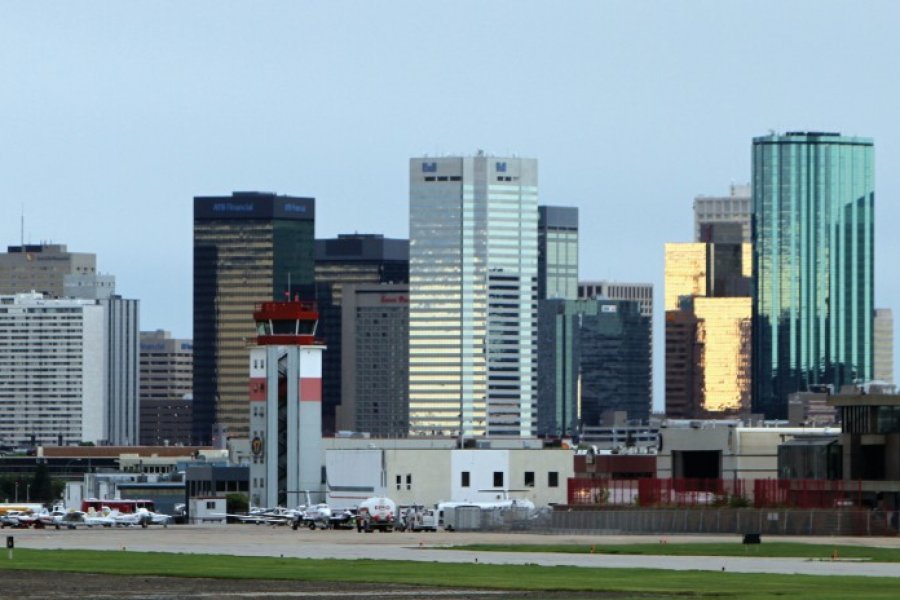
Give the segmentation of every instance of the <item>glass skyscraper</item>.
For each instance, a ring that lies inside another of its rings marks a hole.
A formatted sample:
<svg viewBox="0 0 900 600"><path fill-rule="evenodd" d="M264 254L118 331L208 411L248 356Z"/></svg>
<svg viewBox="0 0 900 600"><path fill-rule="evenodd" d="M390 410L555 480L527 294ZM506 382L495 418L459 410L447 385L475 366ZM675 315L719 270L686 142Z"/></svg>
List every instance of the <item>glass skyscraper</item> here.
<svg viewBox="0 0 900 600"><path fill-rule="evenodd" d="M574 207L538 206L538 299L558 298L576 299L578 290L578 209Z"/></svg>
<svg viewBox="0 0 900 600"><path fill-rule="evenodd" d="M835 133L793 132L753 138L754 280L753 309L753 412L762 412L769 418L784 418L787 413L787 395L792 392L806 390L813 385L832 384L836 389L848 382L872 379L873 368L874 145L870 138L848 137Z"/></svg>
<svg viewBox="0 0 900 600"><path fill-rule="evenodd" d="M249 428L247 363L249 359L247 340L257 336L253 313L257 304L274 300L283 300L299 293L307 297L312 288L314 272L314 199L255 192L236 192L230 197L194 197L194 316L193 427L195 444L210 444L214 430L223 432L229 437L247 437Z"/></svg>
<svg viewBox="0 0 900 600"><path fill-rule="evenodd" d="M409 371L410 434L415 435L495 435L532 436L536 426L537 217L537 162L533 159L488 157L481 153L474 157L413 158L410 162L410 324Z"/></svg>

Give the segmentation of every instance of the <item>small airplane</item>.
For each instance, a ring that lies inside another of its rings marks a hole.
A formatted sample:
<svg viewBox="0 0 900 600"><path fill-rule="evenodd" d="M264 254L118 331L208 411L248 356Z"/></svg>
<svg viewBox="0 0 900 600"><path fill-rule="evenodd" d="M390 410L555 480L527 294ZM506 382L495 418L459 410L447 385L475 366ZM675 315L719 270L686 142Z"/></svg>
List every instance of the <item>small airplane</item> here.
<svg viewBox="0 0 900 600"><path fill-rule="evenodd" d="M150 525L161 525L166 528L170 522L173 522L173 517L162 513L152 512L145 508L139 508L135 513L119 513L111 516L115 521L116 525L121 526L140 526L145 529Z"/></svg>

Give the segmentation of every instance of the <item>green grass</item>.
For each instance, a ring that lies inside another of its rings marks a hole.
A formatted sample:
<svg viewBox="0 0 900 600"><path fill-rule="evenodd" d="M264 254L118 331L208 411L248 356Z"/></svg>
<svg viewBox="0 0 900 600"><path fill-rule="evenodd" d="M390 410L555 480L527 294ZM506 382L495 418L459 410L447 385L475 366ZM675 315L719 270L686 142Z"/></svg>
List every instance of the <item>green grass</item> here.
<svg viewBox="0 0 900 600"><path fill-rule="evenodd" d="M899 581L895 578L754 574L690 571L561 567L541 567L533 565L504 565L425 563L402 561L288 559L284 558L75 550L43 550L17 549L13 561L0 556L0 581L3 569L97 573L123 575L295 580L315 582L354 582L402 584L482 589L580 591L651 595L656 598L724 598L744 600L770 599L788 596L799 598L814 597L818 600L854 598L897 598Z"/></svg>
<svg viewBox="0 0 900 600"><path fill-rule="evenodd" d="M506 552L537 552L587 554L593 552L599 554L688 556L730 556L785 557L830 560L833 552L837 552L837 558L870 560L874 562L900 562L900 548L883 548L828 544L812 544L765 541L761 544L717 543L642 544L606 544L502 545L493 545L481 544L451 547L450 550L464 550Z"/></svg>

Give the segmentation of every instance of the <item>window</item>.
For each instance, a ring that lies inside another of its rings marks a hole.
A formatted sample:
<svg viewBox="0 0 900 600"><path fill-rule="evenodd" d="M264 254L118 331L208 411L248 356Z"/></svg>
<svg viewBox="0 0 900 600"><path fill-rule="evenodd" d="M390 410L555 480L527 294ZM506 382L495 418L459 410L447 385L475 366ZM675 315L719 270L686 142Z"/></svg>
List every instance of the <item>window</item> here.
<svg viewBox="0 0 900 600"><path fill-rule="evenodd" d="M207 501L206 504L206 509L209 510L215 510L216 506L216 505L215 501Z"/></svg>
<svg viewBox="0 0 900 600"><path fill-rule="evenodd" d="M397 476L396 474L396 490L400 490L402 486L402 476L398 474Z"/></svg>
<svg viewBox="0 0 900 600"><path fill-rule="evenodd" d="M411 474L407 474L406 477L406 488L407 490L411 490L412 478Z"/></svg>
<svg viewBox="0 0 900 600"><path fill-rule="evenodd" d="M503 472L493 472L493 486L496 488L502 488L504 485L504 481Z"/></svg>
<svg viewBox="0 0 900 600"><path fill-rule="evenodd" d="M462 471L461 474L461 487L470 487L470 472L466 471Z"/></svg>
<svg viewBox="0 0 900 600"><path fill-rule="evenodd" d="M524 487L535 487L535 477L533 471L526 471L524 474Z"/></svg>
<svg viewBox="0 0 900 600"><path fill-rule="evenodd" d="M552 487L554 488L559 486L559 475L557 471L548 472L548 487Z"/></svg>

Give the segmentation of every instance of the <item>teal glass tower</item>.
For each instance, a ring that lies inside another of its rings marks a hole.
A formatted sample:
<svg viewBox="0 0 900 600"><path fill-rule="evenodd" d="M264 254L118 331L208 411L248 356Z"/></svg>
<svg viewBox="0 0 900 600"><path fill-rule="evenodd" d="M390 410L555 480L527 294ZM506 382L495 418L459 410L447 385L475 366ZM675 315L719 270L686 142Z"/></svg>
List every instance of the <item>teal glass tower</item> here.
<svg viewBox="0 0 900 600"><path fill-rule="evenodd" d="M816 132L792 132L753 138L753 411L775 419L787 417L787 394L829 384L836 390L843 384L870 379L873 371L874 215L874 145L871 139Z"/></svg>

